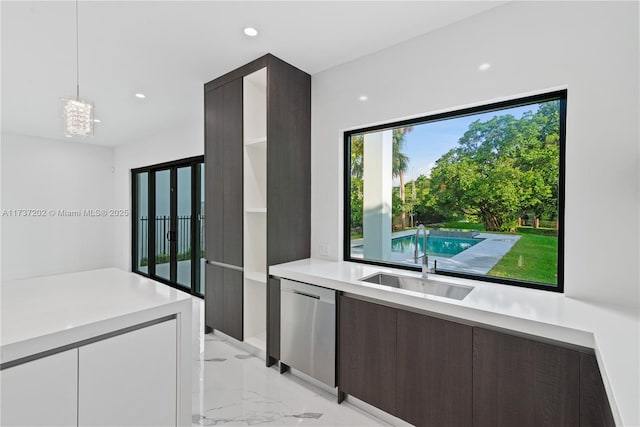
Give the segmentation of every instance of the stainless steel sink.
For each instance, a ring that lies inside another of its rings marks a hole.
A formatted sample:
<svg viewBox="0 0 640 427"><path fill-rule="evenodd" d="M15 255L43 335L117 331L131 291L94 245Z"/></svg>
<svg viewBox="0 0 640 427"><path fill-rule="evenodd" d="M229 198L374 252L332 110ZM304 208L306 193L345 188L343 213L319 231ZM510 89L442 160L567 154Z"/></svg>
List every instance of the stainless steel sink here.
<svg viewBox="0 0 640 427"><path fill-rule="evenodd" d="M373 275L364 277L359 280L380 285L420 292L432 295L460 300L462 300L475 288L468 286L454 285L430 279L424 279L406 276L395 275L383 273L377 273Z"/></svg>

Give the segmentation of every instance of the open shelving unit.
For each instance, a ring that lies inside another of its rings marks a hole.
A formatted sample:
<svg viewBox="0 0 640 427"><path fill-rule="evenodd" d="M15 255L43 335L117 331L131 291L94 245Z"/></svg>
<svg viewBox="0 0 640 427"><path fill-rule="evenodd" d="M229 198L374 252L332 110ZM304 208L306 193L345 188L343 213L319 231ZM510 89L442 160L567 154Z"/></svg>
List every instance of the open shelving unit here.
<svg viewBox="0 0 640 427"><path fill-rule="evenodd" d="M266 208L247 208L249 209L245 209L245 213L250 214L266 214Z"/></svg>
<svg viewBox="0 0 640 427"><path fill-rule="evenodd" d="M267 210L267 137L267 96L266 91L267 69L263 68L243 77L243 155L244 233L243 249L244 269L243 289L244 293L244 341L263 351L266 351L266 295L267 267L266 252L267 220L266 216Z"/></svg>

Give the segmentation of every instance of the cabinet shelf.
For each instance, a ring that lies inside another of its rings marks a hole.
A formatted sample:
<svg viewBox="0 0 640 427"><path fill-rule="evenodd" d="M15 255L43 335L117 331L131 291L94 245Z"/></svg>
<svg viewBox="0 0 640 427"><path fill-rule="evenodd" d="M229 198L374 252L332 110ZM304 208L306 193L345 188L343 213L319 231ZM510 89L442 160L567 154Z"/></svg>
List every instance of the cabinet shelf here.
<svg viewBox="0 0 640 427"><path fill-rule="evenodd" d="M247 279L251 280L255 282L258 282L266 284L266 279L267 274L263 272L245 272L244 275L245 279Z"/></svg>
<svg viewBox="0 0 640 427"><path fill-rule="evenodd" d="M244 341L248 344L260 350L265 351L266 351L266 332L262 332L254 336L247 337L246 336Z"/></svg>
<svg viewBox="0 0 640 427"><path fill-rule="evenodd" d="M266 144L267 140L266 136L262 136L264 137L254 138L246 141L244 145L247 147L262 148L266 148Z"/></svg>
<svg viewBox="0 0 640 427"><path fill-rule="evenodd" d="M247 213L266 213L268 209L264 208L248 208L244 210Z"/></svg>

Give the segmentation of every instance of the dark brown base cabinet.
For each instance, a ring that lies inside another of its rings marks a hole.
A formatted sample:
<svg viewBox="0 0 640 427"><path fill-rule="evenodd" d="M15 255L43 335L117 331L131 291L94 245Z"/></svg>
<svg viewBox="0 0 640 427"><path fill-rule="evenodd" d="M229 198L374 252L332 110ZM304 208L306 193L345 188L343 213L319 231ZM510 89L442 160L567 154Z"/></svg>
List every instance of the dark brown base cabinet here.
<svg viewBox="0 0 640 427"><path fill-rule="evenodd" d="M474 426L484 427L518 426L522 427L563 426L579 426L580 398L579 392L580 376L580 354L576 351L480 328L474 328L473 341L473 400Z"/></svg>
<svg viewBox="0 0 640 427"><path fill-rule="evenodd" d="M472 426L471 399L472 374L471 369L472 352L471 341L472 327L384 306L341 295L339 303L339 390L351 395L415 425L452 426Z"/></svg>
<svg viewBox="0 0 640 427"><path fill-rule="evenodd" d="M242 271L207 264L206 267L206 294L215 296L210 298L210 306L205 311L205 324L209 327L216 329L241 341L243 337L243 275Z"/></svg>
<svg viewBox="0 0 640 427"><path fill-rule="evenodd" d="M587 353L526 338L437 318L341 295L339 299L338 340L338 390L362 400L416 426L487 426L548 427L592 426L606 427L615 426L595 357Z"/></svg>
<svg viewBox="0 0 640 427"><path fill-rule="evenodd" d="M280 359L280 317L281 312L280 308L281 304L281 299L280 290L281 288L279 279L270 277L268 280L267 289L267 341L266 362L267 368Z"/></svg>
<svg viewBox="0 0 640 427"><path fill-rule="evenodd" d="M396 414L397 350L397 310L392 308L347 297L339 296L339 350L338 387L340 391L350 394L374 406L392 414Z"/></svg>
<svg viewBox="0 0 640 427"><path fill-rule="evenodd" d="M615 424L602 379L595 356L589 354L581 353L580 356L580 423L581 427L614 427Z"/></svg>
<svg viewBox="0 0 640 427"><path fill-rule="evenodd" d="M443 427L472 426L472 327L470 326L398 309L397 368L397 416L417 426L439 426Z"/></svg>

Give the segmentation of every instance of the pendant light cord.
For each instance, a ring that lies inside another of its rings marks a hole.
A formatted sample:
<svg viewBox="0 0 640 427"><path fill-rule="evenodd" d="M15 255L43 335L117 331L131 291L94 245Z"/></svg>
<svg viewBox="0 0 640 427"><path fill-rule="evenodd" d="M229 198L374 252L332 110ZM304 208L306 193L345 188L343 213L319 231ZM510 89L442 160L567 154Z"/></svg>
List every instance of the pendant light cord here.
<svg viewBox="0 0 640 427"><path fill-rule="evenodd" d="M76 70L77 96L78 101L79 99L79 45L79 25L78 10L78 6L79 0L76 0L76 55Z"/></svg>

